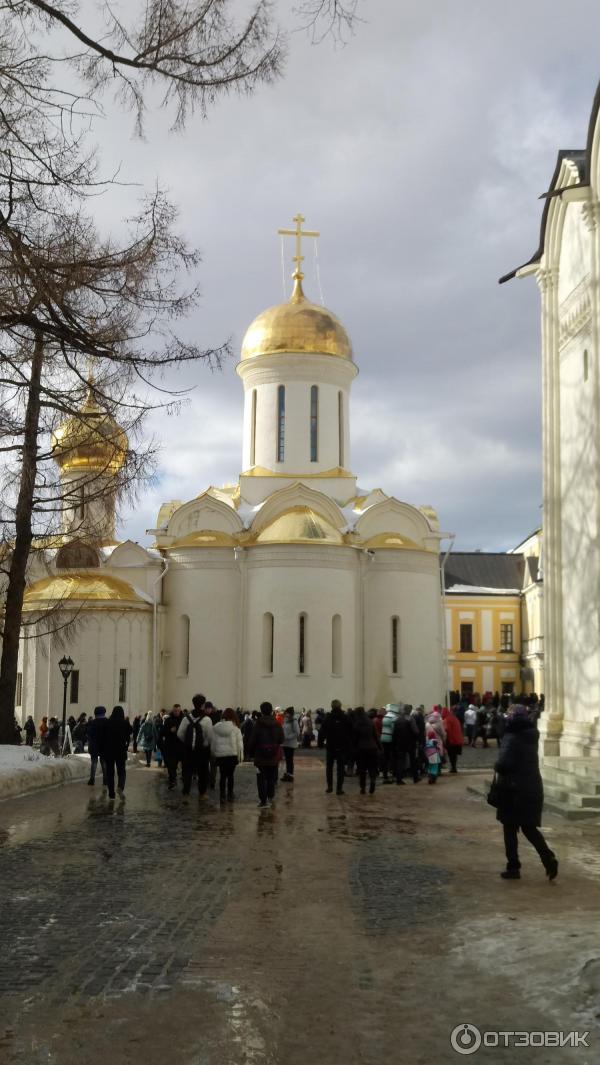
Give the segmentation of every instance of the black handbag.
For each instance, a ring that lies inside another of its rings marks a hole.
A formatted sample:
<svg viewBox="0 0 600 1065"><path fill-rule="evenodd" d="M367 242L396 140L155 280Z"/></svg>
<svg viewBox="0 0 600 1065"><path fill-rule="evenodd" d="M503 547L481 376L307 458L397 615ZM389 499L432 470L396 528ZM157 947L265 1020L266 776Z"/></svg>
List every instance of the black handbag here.
<svg viewBox="0 0 600 1065"><path fill-rule="evenodd" d="M494 775L493 779L489 787L486 799L489 805L497 809L500 803L500 792L501 790L496 773Z"/></svg>

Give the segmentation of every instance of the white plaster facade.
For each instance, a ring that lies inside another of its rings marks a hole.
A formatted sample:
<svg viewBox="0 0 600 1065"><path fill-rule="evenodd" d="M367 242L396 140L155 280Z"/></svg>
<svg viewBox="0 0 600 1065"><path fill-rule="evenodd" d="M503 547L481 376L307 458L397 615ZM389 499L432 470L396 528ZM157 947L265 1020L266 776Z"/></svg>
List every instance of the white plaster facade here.
<svg viewBox="0 0 600 1065"><path fill-rule="evenodd" d="M439 563L440 534L435 512L393 499L381 491L358 490L350 465L350 388L358 372L344 328L329 312L306 301L298 279L290 307L306 315L306 333L296 324L285 347L287 304L264 313L278 315L278 351L269 350L273 336L252 326L253 354L243 349L238 371L244 390L243 471L235 485L208 489L189 502L170 501L160 509L153 548L114 541L100 551L98 567L56 565L56 552L49 551L45 563L54 579L73 579L62 610L80 608L79 621L68 635L23 644L21 716L60 712L63 683L56 663L66 647L79 670L79 703L68 707L69 713L118 702L120 670L127 670L127 710L132 713L178 702L188 706L195 691L201 691L217 705L255 708L264 698L281 705L316 708L336 697L348 705L376 705L399 700L428 705L441 700L444 689L442 615ZM31 613L44 599L46 585L40 572L32 572L26 607ZM102 598L86 599L100 578L124 582ZM281 388L285 394L283 419Z"/></svg>
<svg viewBox="0 0 600 1065"><path fill-rule="evenodd" d="M543 214L540 248L528 263L514 272L518 277L534 274L540 286L542 310L544 497L544 598L545 688L547 712L542 720L545 755L575 758L600 755L600 359L599 336L600 314L600 88L592 108L586 149L560 153Z"/></svg>

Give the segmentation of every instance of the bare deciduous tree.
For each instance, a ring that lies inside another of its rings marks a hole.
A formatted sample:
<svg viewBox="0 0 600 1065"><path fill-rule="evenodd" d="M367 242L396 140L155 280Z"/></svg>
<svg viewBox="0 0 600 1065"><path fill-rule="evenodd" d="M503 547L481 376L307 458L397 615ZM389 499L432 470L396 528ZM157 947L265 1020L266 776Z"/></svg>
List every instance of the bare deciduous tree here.
<svg viewBox="0 0 600 1065"><path fill-rule="evenodd" d="M228 346L207 351L179 339L173 325L195 304L197 288L182 289L181 277L198 262L175 231L175 211L159 190L145 203L124 244L99 235L86 211L86 199L111 183L87 143L105 91L115 92L121 104L133 110L137 131L142 132L149 89L159 88L159 105L171 109L173 127L181 127L196 108L204 115L219 97L230 92L251 93L258 85L275 79L282 68L283 45L269 0L255 0L245 21L235 21L231 0L142 0L126 23L105 0L93 11L69 0L0 0L0 385L0 571L4 601L0 682L0 742L12 742L18 652L27 569L31 553L57 534L72 490L59 478L48 441L60 422L69 417L93 438L101 411L134 438L147 411L158 404L151 384L166 366L194 360L218 361ZM98 468L77 483L91 505L108 491L124 492L147 471L153 447L131 447L107 479ZM306 0L304 14L338 29L352 25L354 0ZM89 521L80 527L75 520L66 532L73 539L93 541L100 533ZM96 407L93 418L80 410L90 387L89 402ZM95 376L89 384L90 362Z"/></svg>

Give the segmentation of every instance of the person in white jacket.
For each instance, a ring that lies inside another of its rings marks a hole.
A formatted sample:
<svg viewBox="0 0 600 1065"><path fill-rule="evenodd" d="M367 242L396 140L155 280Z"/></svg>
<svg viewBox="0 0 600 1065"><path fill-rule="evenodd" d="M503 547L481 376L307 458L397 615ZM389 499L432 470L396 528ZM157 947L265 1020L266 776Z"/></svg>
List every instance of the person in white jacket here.
<svg viewBox="0 0 600 1065"><path fill-rule="evenodd" d="M220 801L222 805L227 801L231 803L234 801L234 778L235 770L239 762L243 761L243 738L233 709L228 708L223 711L222 719L212 727L211 754L215 758L219 771Z"/></svg>

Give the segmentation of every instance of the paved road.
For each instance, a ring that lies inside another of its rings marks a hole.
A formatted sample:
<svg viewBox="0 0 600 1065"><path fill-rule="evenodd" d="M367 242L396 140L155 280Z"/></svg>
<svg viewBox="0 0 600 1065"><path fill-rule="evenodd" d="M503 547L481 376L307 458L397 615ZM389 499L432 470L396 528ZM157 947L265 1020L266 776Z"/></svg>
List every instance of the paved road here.
<svg viewBox="0 0 600 1065"><path fill-rule="evenodd" d="M474 770L436 784L380 787L372 798L358 796L356 780L348 780L346 797L325 796L320 754L300 756L296 785L280 789L274 809L257 811L252 767L238 770L238 803L226 808L167 792L162 772L137 768L129 773L126 802L110 805L100 790L76 784L0 804L0 1062L4 1065L93 1065L108 1058L110 1065L278 1065L378 1063L386 1059L417 1065L462 1060L450 1049L449 1032L463 1020L491 1030L589 1028L594 1032L596 1051L481 1050L474 1060L496 1062L599 1062L598 1000L600 985L599 905L600 825L572 827L549 821L549 832L562 860L557 885L547 884L534 856L526 855L522 882L507 884L497 878L503 855L491 809L465 790Z"/></svg>

